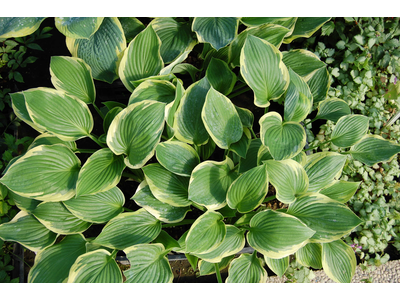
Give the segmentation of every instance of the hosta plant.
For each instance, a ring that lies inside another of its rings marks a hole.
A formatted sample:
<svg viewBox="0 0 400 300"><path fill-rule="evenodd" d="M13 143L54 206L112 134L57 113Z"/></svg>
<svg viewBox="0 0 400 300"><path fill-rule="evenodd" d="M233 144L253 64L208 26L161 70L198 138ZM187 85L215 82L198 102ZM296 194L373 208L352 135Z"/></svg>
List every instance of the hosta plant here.
<svg viewBox="0 0 400 300"><path fill-rule="evenodd" d="M304 264L324 270L336 282L350 282L357 265L353 249L340 240L362 222L345 204L357 190L359 183L341 180L341 174L348 155L368 165L389 160L400 151L399 145L368 133L369 119L362 115L353 114L343 100L327 97L330 82L326 66L315 54L305 50L286 51L282 46L299 37L309 37L330 18L156 18L142 28L127 45L119 18L103 18L96 32L107 33L110 28L121 28L120 48L116 47L118 62L100 78L90 57L82 54L87 49L80 43L91 43L91 37L66 41L73 57L59 56L51 58L50 71L54 88L39 87L11 94L15 114L39 132L27 152L11 162L0 180L21 210L11 221L0 226L0 238L15 241L37 253L28 282L123 282L172 282L173 276L167 255L172 252L185 254L193 266L203 274L215 273L221 282L219 270L228 266L227 282L265 282L267 274L265 264L278 275L284 274L292 254ZM343 151L325 151L307 155L307 137L303 122L314 109L318 109L317 118L336 122L330 141ZM115 76L131 94L125 103L115 102L96 103L96 91L93 78L112 81ZM124 252L131 267L122 273L115 260L117 253ZM239 94L254 95L253 102L260 114L248 110ZM92 47L110 47L110 41L98 37ZM137 183L134 189L121 191L126 179ZM234 256L248 245L255 251ZM279 203L279 209L270 209L270 200ZM80 145L91 140L93 147L83 149ZM176 238L173 228L182 231Z"/></svg>

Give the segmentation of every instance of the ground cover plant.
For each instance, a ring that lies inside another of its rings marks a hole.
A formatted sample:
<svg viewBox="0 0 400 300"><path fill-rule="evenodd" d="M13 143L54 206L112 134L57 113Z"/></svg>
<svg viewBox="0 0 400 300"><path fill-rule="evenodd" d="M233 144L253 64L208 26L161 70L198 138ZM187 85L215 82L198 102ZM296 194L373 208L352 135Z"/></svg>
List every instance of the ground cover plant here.
<svg viewBox="0 0 400 300"><path fill-rule="evenodd" d="M308 38L331 18L156 18L145 24L135 18L55 18L56 28L64 34L71 56L53 56L49 66L53 88L38 87L11 94L14 113L39 133L26 152L10 162L0 180L20 211L10 222L0 225L0 239L17 242L37 253L28 282L172 282L173 276L167 257L169 252L184 253L202 275L215 273L221 283L220 269L229 266L226 282L266 282L265 264L279 276L285 274L292 253L304 265L323 270L336 282L350 282L356 268L356 258L352 247L341 240L363 222L346 204L359 187L360 182L342 180L341 174L349 156L368 166L391 160L400 150L399 144L369 132L369 117L354 113L343 99L328 96L330 78L325 64L313 53L304 49L290 50L286 46L299 37ZM338 148L311 152L317 148L309 145L305 121L313 112L317 119L333 121L335 125L329 141ZM1 18L0 37L25 35L39 28L42 18ZM125 103L111 101L96 103L95 81L113 82L119 80L131 95ZM130 263L130 268L122 272L115 261L116 255L123 251ZM121 188L127 183L137 183L127 199ZM234 256L247 245L256 251ZM251 95L251 104L241 99L244 94ZM183 230L177 238L171 229ZM278 203L278 209L271 209L271 202Z"/></svg>

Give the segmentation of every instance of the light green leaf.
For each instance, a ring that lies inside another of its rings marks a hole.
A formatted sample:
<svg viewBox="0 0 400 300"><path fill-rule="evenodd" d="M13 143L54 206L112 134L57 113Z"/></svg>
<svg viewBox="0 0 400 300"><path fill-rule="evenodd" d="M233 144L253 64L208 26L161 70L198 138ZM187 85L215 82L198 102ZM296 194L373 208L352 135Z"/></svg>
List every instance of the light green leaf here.
<svg viewBox="0 0 400 300"><path fill-rule="evenodd" d="M233 209L237 209L241 213L246 213L251 211L258 207L263 201L268 192L268 177L265 164L251 169L247 171L237 178L231 185L228 190L227 195L227 203L229 207Z"/></svg>
<svg viewBox="0 0 400 300"><path fill-rule="evenodd" d="M336 282L341 283L350 283L354 275L357 264L355 254L352 248L344 243L341 239L330 243L326 243L322 244L322 265L325 272L330 278Z"/></svg>
<svg viewBox="0 0 400 300"><path fill-rule="evenodd" d="M29 35L35 32L40 26L45 17L0 17L0 38L10 38L21 37Z"/></svg>
<svg viewBox="0 0 400 300"><path fill-rule="evenodd" d="M352 182L339 180L335 182L335 183L328 187L321 190L320 193L327 196L332 199L338 201L342 203L346 203L355 193L360 185L361 182Z"/></svg>
<svg viewBox="0 0 400 300"><path fill-rule="evenodd" d="M297 38L303 37L307 38L312 36L320 27L331 19L330 17L299 17L296 22L295 27L292 34L289 37L285 38L284 43L288 44Z"/></svg>
<svg viewBox="0 0 400 300"><path fill-rule="evenodd" d="M330 98L323 101L319 102L318 107L318 112L314 120L319 119L323 119L330 120L334 122L336 122L343 116L351 114L351 111L349 105L343 100L336 98Z"/></svg>
<svg viewBox="0 0 400 300"><path fill-rule="evenodd" d="M87 222L96 223L103 223L107 222L118 215L123 212L123 206L125 202L124 194L122 192L118 187L114 187L106 191L94 194L82 196L78 196L67 201L63 202L66 208L73 214L77 217Z"/></svg>
<svg viewBox="0 0 400 300"><path fill-rule="evenodd" d="M200 276L215 274L215 263L211 263L203 260L200 260L198 264L198 268ZM218 266L220 271L224 269L229 266L230 263L235 256L236 255L232 255L222 259L220 263L218 263Z"/></svg>
<svg viewBox="0 0 400 300"><path fill-rule="evenodd" d="M20 211L10 222L4 223L0 225L0 238L5 241L13 241L18 243L22 245L32 251L39 251L53 244L57 238L57 234L49 230L43 225L33 216L24 211Z"/></svg>
<svg viewBox="0 0 400 300"><path fill-rule="evenodd" d="M228 276L225 283L265 283L268 276L267 271L263 267L261 259L256 257L256 251L254 251L253 254L242 253L239 257L234 259L230 264L228 271Z"/></svg>
<svg viewBox="0 0 400 300"><path fill-rule="evenodd" d="M102 249L92 251L79 256L75 262L72 266L70 270L68 279L68 283L122 283L123 279L120 269L115 260L108 251Z"/></svg>
<svg viewBox="0 0 400 300"><path fill-rule="evenodd" d="M47 132L46 132L37 136L34 140L29 146L27 150L29 150L38 146L45 145L49 145L62 144L66 146L73 151L77 151L77 147L76 142L72 141L73 142L68 142L64 141L53 135Z"/></svg>
<svg viewBox="0 0 400 300"><path fill-rule="evenodd" d="M276 197L282 202L288 204L294 201L298 195L305 193L307 191L309 184L308 177L303 167L297 162L291 159L279 161L270 160L266 160L267 172L269 180L276 189Z"/></svg>
<svg viewBox="0 0 400 300"><path fill-rule="evenodd" d="M191 254L196 255L207 253L212 251L216 249L223 241L226 235L226 227L223 221L223 216L219 213L212 211L208 211L200 216L192 225L187 235L185 240L186 246L186 252Z"/></svg>
<svg viewBox="0 0 400 300"><path fill-rule="evenodd" d="M96 93L90 67L80 58L63 56L52 56L50 63L50 70L52 85L58 90L66 92L70 96L74 96L79 99L88 104L90 103L94 103L96 97Z"/></svg>
<svg viewBox="0 0 400 300"><path fill-rule="evenodd" d="M70 268L79 256L86 253L86 240L82 234L67 235L61 242L47 248L37 253L35 258L35 262L28 275L28 283L61 283L68 279Z"/></svg>
<svg viewBox="0 0 400 300"><path fill-rule="evenodd" d="M157 243L155 244L142 244L129 247L124 250L126 256L130 262L130 268L124 272L126 279L125 283L172 283L174 276L172 272L171 267L166 256L167 252L162 244Z"/></svg>
<svg viewBox="0 0 400 300"><path fill-rule="evenodd" d="M55 25L58 30L63 34L68 37L76 39L89 39L99 28L104 18L102 17L55 17Z"/></svg>
<svg viewBox="0 0 400 300"><path fill-rule="evenodd" d="M301 196L294 202L290 204L287 213L296 217L306 224L310 228L316 232L310 239L310 242L319 242L324 243L336 240L349 233L362 222L346 205L331 199L324 195L317 193L308 193Z"/></svg>
<svg viewBox="0 0 400 300"><path fill-rule="evenodd" d="M193 171L190 179L188 193L188 199L200 205L204 206L209 210L216 210L225 206L226 204L226 194L231 184L237 177L232 160L228 156L224 161L220 162L210 161L205 161L196 166Z"/></svg>
<svg viewBox="0 0 400 300"><path fill-rule="evenodd" d="M67 47L73 57L77 57L82 59L91 67L93 79L104 81L111 84L114 80L118 78L118 66L123 52L126 48L126 41L123 29L117 17L105 17L98 30L88 39L76 39L67 37L66 40Z"/></svg>
<svg viewBox="0 0 400 300"><path fill-rule="evenodd" d="M21 196L44 201L61 201L71 199L75 194L75 187L80 167L80 161L69 148L60 144L49 146L45 145L36 147L28 151L25 155L20 158L10 167L6 173L0 180L5 185L11 190Z"/></svg>
<svg viewBox="0 0 400 300"><path fill-rule="evenodd" d="M222 94L227 95L232 92L234 86L236 82L237 78L235 74L229 67L226 62L216 58L212 57L206 71L206 76L212 87L216 90Z"/></svg>
<svg viewBox="0 0 400 300"><path fill-rule="evenodd" d="M306 78L306 82L309 87L311 92L313 96L313 103L317 103L326 99L331 83L330 75L326 67L322 67L318 69L317 69Z"/></svg>
<svg viewBox="0 0 400 300"><path fill-rule="evenodd" d="M307 82L311 78L315 71L319 69L323 68L327 65L319 59L315 54L307 50L303 49L294 49L287 52L283 52L283 61L286 66L289 67L300 76L303 77Z"/></svg>
<svg viewBox="0 0 400 300"><path fill-rule="evenodd" d="M253 91L255 96L254 102L256 106L263 107L269 107L269 100L274 100L280 98L287 88L289 84L290 79L288 70L282 60L282 54L275 46L264 40L250 35L247 38L241 52L240 61L240 72L246 82Z"/></svg>
<svg viewBox="0 0 400 300"><path fill-rule="evenodd" d="M268 266L278 277L282 277L286 271L289 265L289 256L284 257L279 259L275 259L264 256L265 261Z"/></svg>
<svg viewBox="0 0 400 300"><path fill-rule="evenodd" d="M136 169L141 168L153 155L156 147L160 140L164 125L164 114L165 104L151 100L146 100L130 105L124 109L115 117L110 126L107 135L107 146L117 155L126 154L125 163L129 168Z"/></svg>
<svg viewBox="0 0 400 300"><path fill-rule="evenodd" d="M106 191L116 186L120 180L125 166L123 156L116 156L109 148L104 148L97 151L91 155L80 170L76 187L76 196L78 196L94 194Z"/></svg>
<svg viewBox="0 0 400 300"><path fill-rule="evenodd" d="M309 243L300 249L296 252L296 261L297 261L301 264L306 267L311 267L315 269L321 269L322 267L322 245L319 243Z"/></svg>
<svg viewBox="0 0 400 300"><path fill-rule="evenodd" d="M349 152L353 158L369 166L371 166L379 162L383 162L390 161L396 154L400 152L400 145L385 139L378 135L366 135L356 144L351 147Z"/></svg>
<svg viewBox="0 0 400 300"><path fill-rule="evenodd" d="M362 138L367 132L369 128L369 119L367 116L359 115L347 115L340 118L337 123L333 130L331 137L331 141L335 146L340 147L349 147L359 142Z"/></svg>
<svg viewBox="0 0 400 300"><path fill-rule="evenodd" d="M164 65L163 60L160 54L161 41L154 30L152 26L147 26L147 28L142 31L130 42L128 47L124 53L119 66L119 75L121 80L127 89L131 92L136 88L132 83L132 81L136 81L145 78L159 74Z"/></svg>
<svg viewBox="0 0 400 300"><path fill-rule="evenodd" d="M173 126L174 122L175 116L176 111L185 92L185 90L183 87L182 83L178 80L177 79L176 84L175 95L174 100L170 103L166 105L165 112L166 124L167 122L168 128L172 131L170 132L174 132Z"/></svg>
<svg viewBox="0 0 400 300"><path fill-rule="evenodd" d="M201 115L204 125L208 133L212 138L218 147L224 149L228 149L231 144L237 142L241 139L243 132L242 124L239 116L231 100L211 87L206 96L206 98Z"/></svg>
<svg viewBox="0 0 400 300"><path fill-rule="evenodd" d="M175 100L175 86L168 81L164 80L150 80L150 79L140 83L130 96L128 105L145 100L153 100L167 104Z"/></svg>
<svg viewBox="0 0 400 300"><path fill-rule="evenodd" d="M102 231L93 242L109 248L122 250L126 248L137 244L148 243L155 239L159 234L161 230L161 222L158 220L144 209L143 208L133 212L122 213L110 220L103 229Z"/></svg>
<svg viewBox="0 0 400 300"><path fill-rule="evenodd" d="M238 26L239 19L232 17L195 17L192 26L192 31L196 32L197 37L200 43L210 43L214 49L218 50L224 47L230 43L234 39L237 34Z"/></svg>

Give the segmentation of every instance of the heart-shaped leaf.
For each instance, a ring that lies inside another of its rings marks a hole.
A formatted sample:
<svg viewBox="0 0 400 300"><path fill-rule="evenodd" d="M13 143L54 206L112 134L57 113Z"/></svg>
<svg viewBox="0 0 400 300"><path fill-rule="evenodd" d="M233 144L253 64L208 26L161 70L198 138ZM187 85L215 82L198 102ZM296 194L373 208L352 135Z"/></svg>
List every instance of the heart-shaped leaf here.
<svg viewBox="0 0 400 300"><path fill-rule="evenodd" d="M267 272L263 267L261 259L257 258L256 251L254 251L253 254L242 253L239 257L234 259L230 264L228 271L228 276L225 283L265 283L268 277Z"/></svg>
<svg viewBox="0 0 400 300"><path fill-rule="evenodd" d="M347 245L341 240L337 240L330 243L326 243L322 244L322 265L325 272L330 278L336 282L341 283L350 283L353 276L354 276L357 263L354 251L351 247Z"/></svg>
<svg viewBox="0 0 400 300"><path fill-rule="evenodd" d="M333 130L331 137L331 141L335 146L340 147L349 147L359 142L362 138L367 132L369 128L369 119L367 116L359 115L347 115L340 118L337 123Z"/></svg>
<svg viewBox="0 0 400 300"><path fill-rule="evenodd" d="M63 34L68 37L76 39L89 39L99 28L104 18L102 17L55 17L55 25L58 30Z"/></svg>
<svg viewBox="0 0 400 300"><path fill-rule="evenodd" d="M289 265L289 256L284 257L279 259L275 259L264 256L265 261L268 266L278 277L282 277L286 271Z"/></svg>
<svg viewBox="0 0 400 300"><path fill-rule="evenodd" d="M306 267L311 267L315 269L321 269L322 267L322 245L319 243L309 243L300 249L296 252L296 261L297 261L301 264Z"/></svg>

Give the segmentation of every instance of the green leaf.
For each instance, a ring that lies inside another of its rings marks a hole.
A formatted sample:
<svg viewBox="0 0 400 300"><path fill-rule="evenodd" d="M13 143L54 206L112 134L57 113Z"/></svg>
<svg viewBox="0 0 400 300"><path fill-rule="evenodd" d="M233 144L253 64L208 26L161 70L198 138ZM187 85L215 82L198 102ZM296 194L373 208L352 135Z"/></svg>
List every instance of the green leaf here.
<svg viewBox="0 0 400 300"><path fill-rule="evenodd" d="M120 269L115 260L108 251L102 249L92 251L79 256L75 262L71 267L68 279L68 283L122 283L123 281L122 274Z"/></svg>
<svg viewBox="0 0 400 300"><path fill-rule="evenodd" d="M96 93L90 67L80 58L63 56L52 56L50 63L50 70L52 85L58 90L66 92L70 96L74 96L87 104L94 103L96 97Z"/></svg>
<svg viewBox="0 0 400 300"><path fill-rule="evenodd" d="M309 180L309 185L308 192L316 192L334 183L335 179L338 179L341 175L344 165L346 161L346 156L338 153L332 152L320 152L307 156L307 162L304 168L308 176Z"/></svg>
<svg viewBox="0 0 400 300"><path fill-rule="evenodd" d="M136 169L141 168L153 155L156 147L160 140L164 125L164 114L165 104L151 100L146 100L130 105L124 109L115 117L110 126L107 135L107 146L117 155L126 154L125 163L129 168Z"/></svg>
<svg viewBox="0 0 400 300"><path fill-rule="evenodd" d="M139 33L129 44L128 48L125 50L119 66L119 77L127 89L131 92L136 88L131 82L152 76L158 75L164 64L163 60L160 53L161 41L154 30L152 26L147 26L147 28Z"/></svg>
<svg viewBox="0 0 400 300"><path fill-rule="evenodd" d="M259 121L260 125L260 137L263 144L268 147L272 157L276 160L285 160L296 156L304 147L306 143L306 134L303 127L298 122L282 122L282 118L277 112L269 112L262 117Z"/></svg>
<svg viewBox="0 0 400 300"><path fill-rule="evenodd" d="M228 190L226 199L229 207L233 209L237 209L241 213L246 213L251 211L258 207L263 201L268 192L268 177L265 164L251 169L247 171L237 178L231 185Z"/></svg>
<svg viewBox="0 0 400 300"><path fill-rule="evenodd" d="M215 263L211 263L203 260L200 260L198 266L200 276L215 274ZM232 255L222 259L220 263L219 264L218 262L219 270L222 270L226 268L230 263L235 256L233 255Z"/></svg>
<svg viewBox="0 0 400 300"><path fill-rule="evenodd" d="M322 244L322 265L325 272L330 278L336 282L341 283L350 283L353 276L354 276L357 263L354 251L351 247L347 245L341 240L337 240L330 243L326 243Z"/></svg>
<svg viewBox="0 0 400 300"><path fill-rule="evenodd" d="M126 279L125 283L172 283L174 276L172 272L171 267L166 256L166 252L164 246L161 244L158 243L154 244L142 244L129 247L124 250L128 259L130 262L130 268L124 272Z"/></svg>
<svg viewBox="0 0 400 300"><path fill-rule="evenodd" d="M256 257L256 251L254 251L253 254L249 254L245 253L241 254L238 258L233 259L233 260L230 264L228 271L228 276L225 283L265 283L268 277L267 272L263 267L261 259Z"/></svg>
<svg viewBox="0 0 400 300"><path fill-rule="evenodd" d="M321 67L312 73L306 78L306 82L309 87L311 92L313 96L313 103L317 103L326 99L331 83L330 75L326 67Z"/></svg>
<svg viewBox="0 0 400 300"><path fill-rule="evenodd" d="M297 261L302 265L306 267L311 267L315 269L321 269L322 267L322 245L319 243L309 243L300 249L296 252L296 261Z"/></svg>
<svg viewBox="0 0 400 300"><path fill-rule="evenodd" d="M188 206L192 203L188 199L188 192L189 178L180 176L173 173L169 171L157 163L147 165L142 168L147 182L151 191L155 198L164 203L174 206L179 207L183 207Z"/></svg>
<svg viewBox="0 0 400 300"><path fill-rule="evenodd" d="M82 234L67 235L61 242L47 248L37 253L35 258L35 262L28 275L28 283L62 283L68 279L70 268L79 256L86 253L86 240Z"/></svg>
<svg viewBox="0 0 400 300"><path fill-rule="evenodd" d="M185 217L187 212L191 210L189 206L179 207L173 206L167 203L162 202L154 197L145 179L138 187L135 194L131 197L136 203L136 204L142 207L159 220L165 223L176 223L182 221Z"/></svg>
<svg viewBox="0 0 400 300"><path fill-rule="evenodd" d="M315 118L316 119L323 119L330 120L334 122L337 122L341 117L352 114L349 105L343 100L336 98L330 98L323 101L319 102L318 107L318 112Z"/></svg>
<svg viewBox="0 0 400 300"><path fill-rule="evenodd" d="M237 142L241 139L243 132L243 127L239 116L231 100L211 87L207 94L201 115L204 125L208 133L212 138L218 147L224 149L228 149L231 144Z"/></svg>
<svg viewBox="0 0 400 300"><path fill-rule="evenodd" d="M77 57L82 59L91 67L93 79L104 81L111 84L114 80L118 78L118 66L122 54L126 47L126 41L123 29L117 17L105 17L98 30L88 39L76 39L68 37L66 39L67 47L73 57Z"/></svg>
<svg viewBox="0 0 400 300"><path fill-rule="evenodd" d="M35 32L40 26L45 17L0 17L0 38L8 38L23 37L31 34Z"/></svg>
<svg viewBox="0 0 400 300"><path fill-rule="evenodd" d="M335 27L335 23L332 21L329 22L324 24L321 29L321 35L324 36L328 36L334 31Z"/></svg>
<svg viewBox="0 0 400 300"><path fill-rule="evenodd" d="M128 247L138 244L148 243L155 239L159 234L161 230L161 222L158 220L144 209L140 209L134 212L122 213L108 222L101 232L93 242L109 248L122 250Z"/></svg>
<svg viewBox="0 0 400 300"><path fill-rule="evenodd" d="M289 68L289 67L300 76L304 78L307 82L316 70L323 68L327 65L319 59L315 54L307 50L303 49L293 49L287 52L283 52L283 61L285 65Z"/></svg>
<svg viewBox="0 0 400 300"><path fill-rule="evenodd" d="M185 143L178 141L173 141L169 140L158 144L156 148L156 157L159 163L165 168L171 172L176 174L180 176L189 177L196 166L200 163L200 159L197 153L193 148Z"/></svg>
<svg viewBox="0 0 400 300"><path fill-rule="evenodd" d="M103 148L91 155L80 170L76 187L76 196L78 196L94 194L106 191L116 186L120 181L125 166L123 156L116 156L109 148Z"/></svg>
<svg viewBox="0 0 400 300"><path fill-rule="evenodd" d="M359 115L347 115L340 118L337 123L333 130L331 137L331 141L335 146L340 147L349 147L359 142L362 138L367 132L369 128L369 119L367 116Z"/></svg>
<svg viewBox="0 0 400 300"><path fill-rule="evenodd" d="M114 187L108 190L91 195L78 196L67 201L63 202L66 208L73 214L77 217L87 222L96 223L103 223L107 222L111 219L123 212L123 206L125 202L125 197L121 190L117 187Z"/></svg>
<svg viewBox="0 0 400 300"><path fill-rule="evenodd" d="M251 139L251 134L248 128L244 127L243 128L243 133L241 139L237 142L230 145L229 150L235 153L241 157L246 157L247 151L249 147Z"/></svg>
<svg viewBox="0 0 400 300"><path fill-rule="evenodd" d="M192 225L187 235L185 240L186 244L186 252L194 255L198 255L210 252L216 249L223 241L226 235L226 227L223 221L223 216L219 213L212 211L208 211L200 216Z"/></svg>
<svg viewBox="0 0 400 300"><path fill-rule="evenodd" d="M262 145L261 139L257 138L258 139L251 139L250 144L246 154L246 158L240 158L239 169L239 173L242 173L247 171L257 166L257 154L259 150Z"/></svg>
<svg viewBox="0 0 400 300"><path fill-rule="evenodd" d="M167 80L151 80L149 79L139 84L130 96L128 105L145 100L153 100L167 104L175 100L175 86Z"/></svg>
<svg viewBox="0 0 400 300"><path fill-rule="evenodd" d="M152 242L153 244L157 243L161 243L164 247L167 250L171 250L173 251L181 248L180 244L166 232L167 231L162 230L157 238Z"/></svg>
<svg viewBox="0 0 400 300"><path fill-rule="evenodd" d="M104 18L102 17L55 17L55 26L61 33L70 38L79 39L89 39L99 28Z"/></svg>
<svg viewBox="0 0 400 300"><path fill-rule="evenodd" d="M126 38L127 43L131 43L130 42L136 35L142 31L145 27L141 21L134 17L118 17L124 32L124 34Z"/></svg>
<svg viewBox="0 0 400 300"><path fill-rule="evenodd" d="M192 27L192 31L196 32L197 37L200 43L210 43L214 49L218 50L226 46L234 39L237 34L238 26L239 19L232 17L195 17L193 21Z"/></svg>
<svg viewBox="0 0 400 300"><path fill-rule="evenodd" d="M350 200L350 199L355 193L360 185L361 182L351 182L339 180L335 182L335 183L328 187L321 190L320 193L334 200L338 201L342 203L345 203Z"/></svg>
<svg viewBox="0 0 400 300"><path fill-rule="evenodd" d="M0 180L5 185L11 190L21 196L44 201L61 201L71 199L75 194L75 187L78 176L80 166L80 162L73 152L65 146L59 144L50 146L38 146L28 151L25 155L20 158L9 168L4 176Z"/></svg>
<svg viewBox="0 0 400 300"><path fill-rule="evenodd" d="M243 108L239 107L235 105L235 108L237 111L241 120L243 127L249 127L249 128L253 126L254 119L254 115L253 114L250 110Z"/></svg>
<svg viewBox="0 0 400 300"><path fill-rule="evenodd" d="M77 146L75 142L74 141L70 142L68 142L64 141L53 135L47 132L46 132L37 136L34 140L29 146L27 150L30 150L38 146L45 145L49 145L62 144L66 146L73 151L77 151Z"/></svg>
<svg viewBox="0 0 400 300"><path fill-rule="evenodd" d="M41 201L23 197L17 194L12 191L8 191L8 196L15 204L20 210L30 213L41 203L43 203Z"/></svg>
<svg viewBox="0 0 400 300"><path fill-rule="evenodd" d="M62 140L67 141L74 141L88 136L92 130L94 125L93 118L89 109L86 103L74 97L74 98L68 95L64 92L48 88L35 88L23 92L26 103L26 107L30 117L35 124L56 136Z"/></svg>
<svg viewBox="0 0 400 300"><path fill-rule="evenodd" d="M346 205L331 199L324 195L317 193L308 193L301 196L294 202L290 204L287 213L296 217L306 224L310 228L315 231L315 233L310 240L310 242L319 242L324 243L336 240L349 233L362 222Z"/></svg>
<svg viewBox="0 0 400 300"><path fill-rule="evenodd" d="M0 238L5 241L13 241L18 243L22 245L32 251L39 251L53 244L57 238L57 234L49 230L43 225L33 216L24 211L20 211L10 222L4 223L0 225Z"/></svg>
<svg viewBox="0 0 400 300"><path fill-rule="evenodd" d="M279 259L275 259L264 256L265 261L268 266L278 277L282 277L286 271L289 265L289 256L284 257Z"/></svg>
<svg viewBox="0 0 400 300"><path fill-rule="evenodd" d="M188 193L188 199L200 205L204 206L209 210L216 210L225 206L226 204L226 196L228 189L232 183L237 177L232 160L228 156L224 161L220 162L210 161L205 161L196 166L193 171L190 179Z"/></svg>
<svg viewBox="0 0 400 300"><path fill-rule="evenodd" d="M292 34L288 37L285 38L284 43L288 44L297 38L303 37L307 38L312 36L318 29L322 27L322 25L329 21L332 18L328 17L299 17L296 22L295 27Z"/></svg>
<svg viewBox="0 0 400 300"><path fill-rule="evenodd" d="M246 82L253 91L255 96L254 102L256 106L263 107L268 107L270 103L268 102L271 100L279 99L287 89L290 79L288 70L282 60L282 54L275 46L264 40L250 35L247 38L241 52L240 61L240 72Z"/></svg>
<svg viewBox="0 0 400 300"><path fill-rule="evenodd" d="M267 209L256 214L250 221L250 230L247 235L247 240L250 246L259 252L268 257L276 259L282 258L292 254L305 245L312 236L314 235L315 231L306 226L304 223L297 218L285 213L274 211Z"/></svg>
<svg viewBox="0 0 400 300"><path fill-rule="evenodd" d="M107 133L110 126L112 122L116 116L117 115L124 109L122 107L116 106L109 110L105 116L103 122L103 129L105 133Z"/></svg>
<svg viewBox="0 0 400 300"><path fill-rule="evenodd" d="M234 86L236 82L237 78L235 74L229 67L226 62L216 58L212 57L206 71L206 76L212 87L216 90L222 94L227 95L232 92Z"/></svg>
<svg viewBox="0 0 400 300"><path fill-rule="evenodd" d="M50 230L56 233L65 235L72 234L81 233L87 230L92 224L82 220L74 215L60 202L43 202L34 209L32 213L40 222Z"/></svg>
<svg viewBox="0 0 400 300"><path fill-rule="evenodd" d="M267 172L269 180L276 190L276 195L277 199L282 202L288 204L296 200L297 196L304 193L307 191L309 184L308 176L303 167L297 162L291 159L279 161L270 160L266 160Z"/></svg>
<svg viewBox="0 0 400 300"><path fill-rule="evenodd" d="M396 154L400 152L400 145L385 139L378 135L366 135L356 144L351 147L349 152L353 158L369 166L371 166L379 162L383 162L390 161Z"/></svg>

